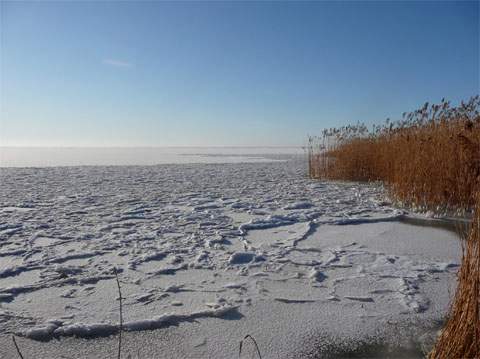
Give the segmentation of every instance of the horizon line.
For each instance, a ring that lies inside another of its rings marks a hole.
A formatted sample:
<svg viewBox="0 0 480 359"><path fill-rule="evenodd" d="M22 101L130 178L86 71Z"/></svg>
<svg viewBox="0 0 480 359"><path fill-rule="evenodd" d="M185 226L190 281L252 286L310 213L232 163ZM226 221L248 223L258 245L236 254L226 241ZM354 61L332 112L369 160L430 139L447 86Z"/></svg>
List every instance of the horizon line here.
<svg viewBox="0 0 480 359"><path fill-rule="evenodd" d="M143 145L129 145L125 146L121 145L104 146L90 145L85 146L71 145L73 146L65 145L0 145L0 148L98 148L141 148L298 148L305 147L305 145L167 145L169 146L153 145L149 146Z"/></svg>

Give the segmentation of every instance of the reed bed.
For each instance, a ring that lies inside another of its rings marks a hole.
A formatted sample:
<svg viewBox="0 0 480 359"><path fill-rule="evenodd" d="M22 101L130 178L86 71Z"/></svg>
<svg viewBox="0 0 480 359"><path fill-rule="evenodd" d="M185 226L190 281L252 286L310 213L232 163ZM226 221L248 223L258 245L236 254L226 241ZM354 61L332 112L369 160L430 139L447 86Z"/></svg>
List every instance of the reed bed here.
<svg viewBox="0 0 480 359"><path fill-rule="evenodd" d="M374 126L371 132L362 124L325 130L321 137L310 137L308 149L309 173L311 178L358 181L383 181L390 193L391 198L399 204L422 210L432 210L437 213L466 215L473 214L469 231L462 241L463 251L462 263L458 273L458 285L446 324L428 357L432 359L449 358L480 358L480 114L480 96L475 96L455 107L450 106L450 102L443 100L437 105L426 104L418 110L403 114L403 119L395 122L388 120L381 126Z"/></svg>
<svg viewBox="0 0 480 359"><path fill-rule="evenodd" d="M394 122L388 120L381 126L375 126L370 130L363 124L325 130L321 137L310 137L308 146L309 162L309 173L312 178L359 181L383 181L387 186L393 199L404 205L437 211L444 210L463 210L473 208L475 188L480 181L480 97L476 96L456 107L452 107L448 101L442 100L441 104L433 105L425 104L422 108L410 113L404 113L402 120Z"/></svg>
<svg viewBox="0 0 480 359"><path fill-rule="evenodd" d="M462 264L458 274L458 285L448 319L439 337L435 346L429 355L429 359L452 358L480 358L480 192L478 192L475 213L469 234L463 243L463 253Z"/></svg>

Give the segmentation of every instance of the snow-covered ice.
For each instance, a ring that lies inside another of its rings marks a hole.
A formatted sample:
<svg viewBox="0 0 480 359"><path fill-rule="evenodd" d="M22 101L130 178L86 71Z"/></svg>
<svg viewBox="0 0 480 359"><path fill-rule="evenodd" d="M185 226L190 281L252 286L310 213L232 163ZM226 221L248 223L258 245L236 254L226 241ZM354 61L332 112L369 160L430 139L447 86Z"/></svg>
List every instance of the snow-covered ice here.
<svg viewBox="0 0 480 359"><path fill-rule="evenodd" d="M113 267L118 269L124 300L124 327L125 331L164 330L186 323L181 329L197 337L199 344L192 347L192 356L231 357L228 353L198 335L198 327L207 331L217 327L233 336L239 334L238 322L244 323L244 333L232 339L238 342L248 332L260 332L256 341L277 343L263 348L266 357L291 357L290 349L298 353L316 342L306 340L313 335L365 340L373 335L387 338L389 323L408 323L432 332L445 315L455 284L455 275L460 259L460 247L455 234L442 229L414 226L400 222L405 213L385 201L382 187L374 184L330 183L307 180L303 161L291 159L283 162L90 167L0 168L0 333L15 333L36 340L76 336L93 338L118 333L118 296ZM257 328L269 328L271 321L276 325L275 339ZM361 321L363 333L352 332L352 322L357 327Z"/></svg>

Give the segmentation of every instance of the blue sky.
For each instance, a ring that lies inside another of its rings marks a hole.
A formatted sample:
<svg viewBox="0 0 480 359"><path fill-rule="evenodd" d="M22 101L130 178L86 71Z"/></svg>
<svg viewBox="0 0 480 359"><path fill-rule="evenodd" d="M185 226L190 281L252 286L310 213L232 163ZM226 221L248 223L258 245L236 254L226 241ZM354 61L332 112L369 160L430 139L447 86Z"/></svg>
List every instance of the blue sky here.
<svg viewBox="0 0 480 359"><path fill-rule="evenodd" d="M53 146L112 146L303 145L308 134L318 134L323 128L363 121L369 124L382 122L386 117L399 118L402 112L415 109L427 101L438 102L444 97L455 102L479 93L479 2L235 2L195 2L3 2L1 6L1 44L0 145Z"/></svg>

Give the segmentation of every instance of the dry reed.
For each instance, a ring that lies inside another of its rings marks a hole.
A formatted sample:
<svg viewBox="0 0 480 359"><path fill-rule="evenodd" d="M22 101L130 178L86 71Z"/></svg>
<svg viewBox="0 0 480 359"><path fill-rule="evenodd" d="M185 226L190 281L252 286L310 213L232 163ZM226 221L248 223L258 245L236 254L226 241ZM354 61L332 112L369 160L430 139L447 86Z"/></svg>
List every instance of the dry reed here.
<svg viewBox="0 0 480 359"><path fill-rule="evenodd" d="M21 359L25 359L24 358L16 341L15 336L16 335L12 335L12 340L16 349L16 351L18 355Z"/></svg>
<svg viewBox="0 0 480 359"><path fill-rule="evenodd" d="M420 110L403 114L403 120L395 122L388 121L382 126L374 126L373 131L369 131L365 125L361 124L334 129L324 130L322 137L310 137L309 142L309 175L313 178L360 181L383 181L388 187L393 198L402 204L418 208L435 210L460 210L474 207L474 188L480 180L480 97L476 96L456 107L451 107L449 102L444 100L438 105L424 105Z"/></svg>
<svg viewBox="0 0 480 359"><path fill-rule="evenodd" d="M393 199L404 205L441 212L456 212L461 214L473 210L473 217L468 236L462 241L463 249L462 264L458 273L458 285L447 322L429 356L430 359L445 358L480 358L480 113L480 97L476 96L454 108L445 99L438 105L425 104L420 110L403 114L403 120L391 123L388 119L383 126L374 127L371 132L362 124L323 131L322 137L309 137L309 173L312 178L361 181L383 181L387 186Z"/></svg>
<svg viewBox="0 0 480 359"><path fill-rule="evenodd" d="M113 267L113 269L115 276L118 291L119 299L119 316L120 320L119 329L118 342L118 346L117 359L121 359L122 336L123 326L123 317L122 296L120 282L118 276L118 272L116 267Z"/></svg>
<svg viewBox="0 0 480 359"><path fill-rule="evenodd" d="M464 240L462 264L458 274L458 285L448 319L439 337L435 346L429 355L429 359L452 358L480 358L480 193L478 191L474 217L468 237Z"/></svg>
<svg viewBox="0 0 480 359"><path fill-rule="evenodd" d="M256 352L259 358L259 359L263 359L262 358L260 351L260 350L256 341L250 334L248 334L240 341L239 346L239 358L241 357L243 345L246 340L246 339L250 339L253 342L256 349Z"/></svg>

